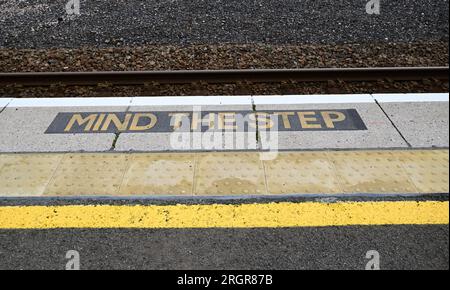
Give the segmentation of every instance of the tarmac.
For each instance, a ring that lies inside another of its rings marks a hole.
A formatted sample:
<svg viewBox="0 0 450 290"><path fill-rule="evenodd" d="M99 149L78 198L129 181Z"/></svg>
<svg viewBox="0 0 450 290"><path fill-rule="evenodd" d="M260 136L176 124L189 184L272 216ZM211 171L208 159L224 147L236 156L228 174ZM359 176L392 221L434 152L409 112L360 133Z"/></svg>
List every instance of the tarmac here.
<svg viewBox="0 0 450 290"><path fill-rule="evenodd" d="M67 263L66 252L72 250L80 252L81 269L365 269L368 262L367 253L374 250L380 255L380 269L448 269L449 215L448 94L432 94L372 95L190 97L144 98L0 99L0 239L0 269L64 269Z"/></svg>

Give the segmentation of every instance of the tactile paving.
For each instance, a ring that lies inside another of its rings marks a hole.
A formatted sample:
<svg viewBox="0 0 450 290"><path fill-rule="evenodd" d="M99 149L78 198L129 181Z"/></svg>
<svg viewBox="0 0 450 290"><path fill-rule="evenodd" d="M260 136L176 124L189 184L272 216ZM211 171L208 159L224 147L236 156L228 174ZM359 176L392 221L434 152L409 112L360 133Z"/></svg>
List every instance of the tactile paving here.
<svg viewBox="0 0 450 290"><path fill-rule="evenodd" d="M7 162L8 161L12 160L14 155L10 155L4 154L5 155L0 155L0 171L1 169Z"/></svg>
<svg viewBox="0 0 450 290"><path fill-rule="evenodd" d="M404 151L399 153L399 158L402 162L404 168L408 175L410 176L411 180L420 192L433 193L449 193L449 152L442 150L415 150L413 151Z"/></svg>
<svg viewBox="0 0 450 290"><path fill-rule="evenodd" d="M263 167L258 153L206 153L197 155L197 162L195 186L195 195L239 195L266 194L265 177Z"/></svg>
<svg viewBox="0 0 450 290"><path fill-rule="evenodd" d="M197 195L202 196L225 195L301 194L324 193L371 193L378 194L401 193L449 193L449 150L368 150L366 151L337 151L279 152L274 160L268 160L256 152L166 153L97 153L43 154L39 153L23 154L0 154L0 196L20 196L59 195L63 196L100 195L110 196L119 195Z"/></svg>
<svg viewBox="0 0 450 290"><path fill-rule="evenodd" d="M5 154L0 156L0 196L19 196L23 195L30 196L35 196L42 195L45 189L56 169L62 157L61 155L47 154Z"/></svg>
<svg viewBox="0 0 450 290"><path fill-rule="evenodd" d="M354 151L352 152L328 152L327 154L334 165L336 174L338 177L344 193L410 193L417 192L417 190L409 178L397 156L397 152L393 151Z"/></svg>
<svg viewBox="0 0 450 290"><path fill-rule="evenodd" d="M119 194L132 195L192 195L193 191L195 155L185 154L134 154L131 159L120 190Z"/></svg>
<svg viewBox="0 0 450 290"><path fill-rule="evenodd" d="M111 154L105 153L101 154L79 153L77 154L69 154L65 155L60 164L48 187L45 191L44 195L117 195L121 182L122 182L129 158L129 154Z"/></svg>
<svg viewBox="0 0 450 290"><path fill-rule="evenodd" d="M320 152L304 152L286 153L280 152L276 159L264 162L267 178L268 189L269 193L276 194L309 193L337 193L341 191L338 180L333 169L333 165L328 159L326 155Z"/></svg>

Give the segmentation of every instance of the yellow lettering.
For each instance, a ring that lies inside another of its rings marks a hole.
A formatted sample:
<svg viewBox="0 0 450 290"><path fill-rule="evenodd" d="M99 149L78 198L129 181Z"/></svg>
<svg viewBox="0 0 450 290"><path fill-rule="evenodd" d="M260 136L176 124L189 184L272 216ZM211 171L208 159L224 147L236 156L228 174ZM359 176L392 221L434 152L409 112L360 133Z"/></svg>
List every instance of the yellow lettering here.
<svg viewBox="0 0 450 290"><path fill-rule="evenodd" d="M275 125L274 124L270 117L270 114L262 112L256 112L258 113L251 114L249 115L249 119L252 121L254 121L254 123L249 123L249 126L256 128L256 123L257 123L259 128L262 129L269 129L273 127Z"/></svg>
<svg viewBox="0 0 450 290"><path fill-rule="evenodd" d="M132 116L132 114L126 114L123 122L118 118L116 114L112 113L110 113L106 118L105 122L103 125L101 130L104 131L108 130L109 127L111 123L115 123L114 124L118 131L126 131L128 127L128 125Z"/></svg>
<svg viewBox="0 0 450 290"><path fill-rule="evenodd" d="M154 127L157 122L157 118L154 114L150 113L136 113L133 118L132 122L129 129L131 131L142 131L150 129ZM138 125L140 118L147 118L151 121L148 124L144 125Z"/></svg>
<svg viewBox="0 0 450 290"><path fill-rule="evenodd" d="M334 128L334 123L339 122L341 122L345 120L345 115L342 113L340 112L326 111L325 112L321 112L323 119L327 128Z"/></svg>
<svg viewBox="0 0 450 290"><path fill-rule="evenodd" d="M327 128L335 128L334 123L343 121L347 118L346 117L343 113L334 111L325 111L320 113L322 115Z"/></svg>
<svg viewBox="0 0 450 290"><path fill-rule="evenodd" d="M90 131L97 117L97 114L91 114L89 115L85 118L82 117L81 114L74 114L64 130L65 132L69 132L72 128L75 123L75 122L80 126L81 126L86 123L88 123L87 124L84 129L84 131Z"/></svg>
<svg viewBox="0 0 450 290"><path fill-rule="evenodd" d="M189 116L189 113L169 113L168 115L172 117L171 120L171 125L172 125L174 130L179 129L182 125L183 119Z"/></svg>
<svg viewBox="0 0 450 290"><path fill-rule="evenodd" d="M107 114L101 113L103 114L100 114L98 119L93 128L93 131L98 131L106 115Z"/></svg>
<svg viewBox="0 0 450 290"><path fill-rule="evenodd" d="M319 129L321 128L321 124L312 124L309 122L317 122L317 118L315 117L316 113L314 112L298 112L297 111L300 122L302 128L307 129Z"/></svg>
<svg viewBox="0 0 450 290"><path fill-rule="evenodd" d="M236 113L230 112L226 112L222 113L218 113L218 129L223 130L232 130L236 129Z"/></svg>
<svg viewBox="0 0 450 290"><path fill-rule="evenodd" d="M194 113L192 119L192 130L198 130L198 126L199 124L201 125L204 121L208 122L208 126L210 130L214 129L215 127L215 113L208 113L205 117L205 119L201 119L200 113Z"/></svg>
<svg viewBox="0 0 450 290"><path fill-rule="evenodd" d="M294 112L277 112L274 114L279 115L283 116L282 117L283 125L286 129L291 129L291 122L290 124L289 116L293 116L295 115Z"/></svg>

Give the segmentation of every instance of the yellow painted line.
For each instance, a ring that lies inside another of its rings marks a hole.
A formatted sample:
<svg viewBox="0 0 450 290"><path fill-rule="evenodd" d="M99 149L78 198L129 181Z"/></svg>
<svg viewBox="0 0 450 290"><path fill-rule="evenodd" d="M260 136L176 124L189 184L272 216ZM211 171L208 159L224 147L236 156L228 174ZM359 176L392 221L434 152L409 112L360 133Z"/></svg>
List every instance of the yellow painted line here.
<svg viewBox="0 0 450 290"><path fill-rule="evenodd" d="M298 203L284 202L280 203L225 205L172 205L168 206L156 205L96 205L54 206L10 206L0 207L0 229L42 229L65 228L249 228L310 227L360 225L443 224L449 224L449 202L429 201L379 201L377 202L357 202L323 203L312 202Z"/></svg>
<svg viewBox="0 0 450 290"><path fill-rule="evenodd" d="M449 149L445 150L385 150L278 152L272 160L265 159L263 154L256 152L164 153L60 153L0 154L0 196L93 196L97 195L110 196L162 195L197 196L308 194L365 193L381 194L398 193L449 193Z"/></svg>

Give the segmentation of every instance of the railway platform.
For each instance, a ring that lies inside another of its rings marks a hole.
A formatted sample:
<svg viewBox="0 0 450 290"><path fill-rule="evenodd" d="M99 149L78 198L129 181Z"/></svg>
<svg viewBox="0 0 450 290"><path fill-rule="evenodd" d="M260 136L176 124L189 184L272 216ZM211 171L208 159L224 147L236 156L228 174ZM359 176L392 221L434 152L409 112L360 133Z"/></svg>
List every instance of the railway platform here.
<svg viewBox="0 0 450 290"><path fill-rule="evenodd" d="M194 97L136 98L14 99L2 99L0 139L0 178L3 185L0 189L1 196L91 196L99 195L150 196L220 196L320 194L413 193L448 193L448 94L367 94L362 95Z"/></svg>
<svg viewBox="0 0 450 290"><path fill-rule="evenodd" d="M180 248L196 252L194 256L166 255L136 246L121 261L113 260L105 266L90 260L84 267L169 268L197 268L265 268L262 261L239 260L238 256L260 253L256 244L261 239L284 239L290 245L288 251L298 251L302 254L296 258L279 260L279 249L271 249L278 254L266 257L277 269L297 268L302 264L310 268L364 268L364 260L348 256L336 243L352 244L357 255L362 257L370 245L381 251L385 268L445 268L448 252L441 249L448 239L449 146L448 127L448 93L435 94L377 94L262 96L208 96L174 97L0 99L0 231L10 252L31 251L32 243L16 245L14 235L21 239L34 232L37 236L38 253L30 256L32 260L47 255L42 265L47 268L59 267L58 256L45 250L46 233L58 241L55 251L62 251L72 242L90 249L102 235L101 254L109 247L121 249L120 243L135 236L143 245L164 242L169 252ZM236 261L227 261L227 254L213 240L241 243L250 236L254 237L248 252L242 246L231 252ZM147 251L162 261L163 266L138 259L140 251ZM297 247L314 247L315 264L310 264L305 252ZM335 262L320 256L329 246L337 258ZM212 255L195 239L219 252ZM147 236L145 229L155 231L156 237ZM22 267L15 260L7 267ZM406 251L416 253L405 260ZM98 250L84 255L98 256ZM425 242L430 250L422 249ZM412 234L414 239L402 238Z"/></svg>

